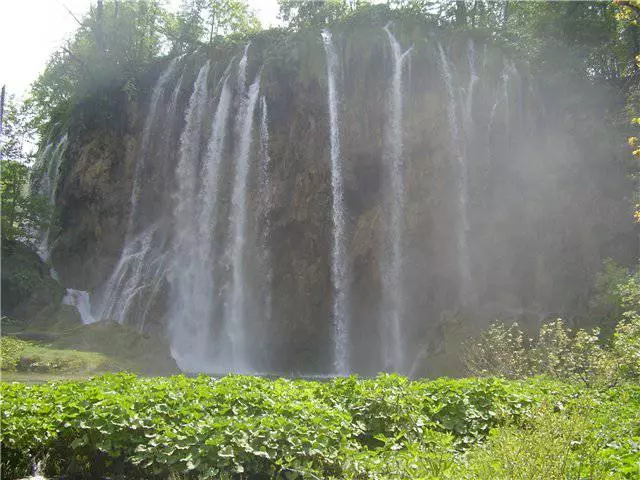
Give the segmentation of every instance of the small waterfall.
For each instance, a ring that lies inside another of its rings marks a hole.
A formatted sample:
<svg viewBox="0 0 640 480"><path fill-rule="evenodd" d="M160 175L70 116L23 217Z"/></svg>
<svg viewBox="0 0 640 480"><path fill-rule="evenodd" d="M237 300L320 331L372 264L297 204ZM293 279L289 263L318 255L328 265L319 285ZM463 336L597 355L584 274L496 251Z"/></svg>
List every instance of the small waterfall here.
<svg viewBox="0 0 640 480"><path fill-rule="evenodd" d="M472 116L473 104L473 97L475 86L478 80L478 77L476 72L475 45L471 38L468 43L467 57L469 69L469 82L466 93L466 99L464 103L465 108L463 110L464 122L464 126L467 137L467 141L472 134L473 122ZM465 184L464 188L469 188Z"/></svg>
<svg viewBox="0 0 640 480"><path fill-rule="evenodd" d="M265 272L263 290L264 321L270 325L272 317L272 293L273 271L271 254L269 246L269 239L271 234L270 213L272 208L270 176L269 172L271 160L269 154L269 141L268 118L267 104L264 94L261 98L261 117L260 140L260 161L259 174L260 196L263 202L264 214L264 222L261 247L262 251L262 262Z"/></svg>
<svg viewBox="0 0 640 480"><path fill-rule="evenodd" d="M198 167L199 163L202 125L207 105L208 92L207 83L210 65L208 60L200 69L196 78L185 116L185 126L180 138L179 157L175 172L177 189L174 199L175 204L174 215L173 256L168 278L172 297L169 328L172 342L172 353L181 368L191 371L199 371L209 351L210 329L209 309L211 292L203 292L201 279L202 263L207 261L197 255L204 240L199 237L199 226L196 221L198 200L197 186L199 174Z"/></svg>
<svg viewBox="0 0 640 480"><path fill-rule="evenodd" d="M501 82L499 90L497 91L495 100L490 113L490 119L487 130L490 137L493 127L495 121L495 117L498 106L502 103L504 104L505 116L505 121L508 122L509 100L509 96L508 87L510 79L515 67L512 63L505 60L503 69L500 76ZM508 130L508 123L507 125L507 132Z"/></svg>
<svg viewBox="0 0 640 480"><path fill-rule="evenodd" d="M144 175L151 138L152 129L155 123L158 112L158 108L167 83L174 73L178 63L178 57L174 57L170 62L166 69L161 75L155 85L151 97L149 111L147 115L143 131L140 148L140 153L137 160L133 180L133 184L130 201L131 207L127 232L127 237L131 235L135 228L137 218L138 202L140 194L141 186L145 179Z"/></svg>
<svg viewBox="0 0 640 480"><path fill-rule="evenodd" d="M400 45L388 26L384 26L393 54L393 71L391 87L389 93L389 104L388 123L385 130L384 153L384 163L389 170L391 211L390 215L389 236L386 247L389 251L383 255L383 269L382 273L383 289L383 352L385 369L390 370L401 371L404 364L404 350L402 334L402 327L404 316L403 255L405 188L404 180L405 170L403 151L402 103L403 99L403 63L413 48L402 51Z"/></svg>
<svg viewBox="0 0 640 480"><path fill-rule="evenodd" d="M91 315L91 305L89 292L72 289L66 289L66 293L61 302L66 305L74 306L80 315L83 324L88 325L96 322L97 320Z"/></svg>
<svg viewBox="0 0 640 480"><path fill-rule="evenodd" d="M66 134L54 144L48 143L41 156L40 162L44 171L40 181L39 194L47 198L50 206L54 207L58 188L59 170L68 145L68 138ZM47 263L50 259L51 249L50 240L51 228L48 226L41 232L37 252L43 262Z"/></svg>
<svg viewBox="0 0 640 480"><path fill-rule="evenodd" d="M326 57L328 85L328 98L331 154L332 213L333 233L331 255L331 266L333 289L333 324L334 368L337 374L347 374L349 370L349 318L348 293L349 283L347 270L348 261L346 257L346 240L345 236L346 224L344 197L344 183L343 166L340 148L340 132L339 101L336 83L336 71L339 67L337 54L332 39L331 31L323 30L322 36Z"/></svg>
<svg viewBox="0 0 640 480"><path fill-rule="evenodd" d="M237 85L237 92L245 92L246 88L246 71L248 60L248 52L251 42L248 42L245 46L243 54L238 64Z"/></svg>
<svg viewBox="0 0 640 480"><path fill-rule="evenodd" d="M468 215L468 164L466 152L466 139L461 136L458 124L456 97L451 68L443 48L438 44L442 70L447 92L447 105L450 128L457 165L457 185L459 216L456 227L456 238L458 249L458 265L461 282L460 299L463 304L469 303L473 298L468 241L469 224ZM468 91L467 102L468 108L464 108L465 123L471 122L471 98L475 82L474 77L475 73L472 66L471 55L469 55L471 77Z"/></svg>
<svg viewBox="0 0 640 480"><path fill-rule="evenodd" d="M131 206L124 244L120 257L105 286L97 316L99 320L112 320L122 324L126 321L134 307L138 308L138 328L143 329L150 306L156 297L163 282L167 259L166 253L154 255L156 251L164 252L165 245L157 223L153 224L140 232L135 232L144 217L138 207L141 191L146 178L146 165L151 153L151 137L154 129L163 114L158 110L168 83L176 70L178 58L171 61L154 86L151 97L149 111L143 129L139 152L135 168L130 202ZM175 116L179 91L181 87L181 78L172 92L168 111Z"/></svg>
<svg viewBox="0 0 640 480"><path fill-rule="evenodd" d="M227 314L225 319L227 332L231 342L233 370L245 372L250 371L247 355L245 307L247 288L244 265L246 240L247 214L247 184L253 128L254 112L259 92L261 74L259 72L254 81L249 88L247 95L242 99L235 123L239 134L234 164L235 170L229 220L231 234L229 256L231 263L231 291Z"/></svg>

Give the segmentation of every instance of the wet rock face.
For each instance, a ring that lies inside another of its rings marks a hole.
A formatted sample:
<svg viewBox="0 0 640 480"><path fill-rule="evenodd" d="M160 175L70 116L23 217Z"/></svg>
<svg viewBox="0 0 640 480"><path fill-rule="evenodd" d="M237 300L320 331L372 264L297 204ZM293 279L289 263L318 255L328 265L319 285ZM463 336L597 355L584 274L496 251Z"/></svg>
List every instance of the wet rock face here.
<svg viewBox="0 0 640 480"><path fill-rule="evenodd" d="M436 338L442 313L461 306L503 305L506 311L538 311L558 315L583 305L602 258L610 254L622 260L633 256L634 242L622 192L628 191L624 170L602 169L611 154L582 142L594 126L564 128L563 112L534 92L537 81L486 41L444 36L439 39L452 70L453 104L447 93L436 33L408 31L396 24L395 33L403 49L414 46L403 70L402 120L404 204L402 254L403 335L407 370L429 341ZM264 95L269 111L269 190L261 191L257 177L260 108L256 109L250 158L246 258L247 336L253 368L262 371L312 373L332 371L331 184L329 121L325 59L319 31L275 39L256 38L249 49L246 77L250 84L262 67L260 95ZM358 27L334 33L340 69L337 84L339 94L341 153L343 161L351 327L351 369L371 374L385 367L380 355L384 342L381 302L392 193L385 155L393 64L388 39L381 27ZM112 98L107 122L90 121L97 114L90 105L80 106L69 130L69 144L58 201L62 229L53 252L53 261L65 285L92 291L99 300L122 254L127 233L136 164L141 158L141 139L153 87L163 65L149 75L134 102L117 95ZM195 55L182 61L161 95L160 117L154 121L139 203L142 212L135 233L158 224L151 261L172 250L175 239L176 166L180 155L180 137L194 82L204 59ZM221 162L214 260L209 259L218 284L211 294L221 299L210 321L212 349L225 334L224 313L230 278L229 260L221 254L231 233L228 218L233 190L236 126L231 120L226 128L226 143ZM144 284L136 304L145 305L145 319L137 313L126 314L126 323L143 330L163 330L169 323L173 290L170 266L153 289ZM198 161L203 162L224 75L228 68L234 85L242 46L212 55ZM467 241L474 298L461 298L460 235ZM272 311L267 317L261 235L267 222L272 281L269 287ZM461 229L461 190L466 188L468 225ZM235 92L230 117L234 118L244 100ZM467 185L460 183L460 161L467 167ZM168 112L172 94L177 95L175 115ZM457 133L450 119L454 109Z"/></svg>

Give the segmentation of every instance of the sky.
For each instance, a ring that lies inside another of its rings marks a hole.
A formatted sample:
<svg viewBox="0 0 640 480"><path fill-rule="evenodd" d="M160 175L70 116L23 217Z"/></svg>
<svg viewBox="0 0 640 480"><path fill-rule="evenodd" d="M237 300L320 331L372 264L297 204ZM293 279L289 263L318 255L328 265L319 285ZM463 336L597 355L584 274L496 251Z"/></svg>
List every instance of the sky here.
<svg viewBox="0 0 640 480"><path fill-rule="evenodd" d="M82 18L88 11L91 4L95 4L95 0L0 0L0 86L6 85L7 94L22 98L31 84L44 69L51 54L64 43L65 39L70 38L78 25L69 11L78 18ZM277 0L248 0L249 5L256 12L264 27L276 25L278 11ZM174 10L181 0L165 0L166 7Z"/></svg>

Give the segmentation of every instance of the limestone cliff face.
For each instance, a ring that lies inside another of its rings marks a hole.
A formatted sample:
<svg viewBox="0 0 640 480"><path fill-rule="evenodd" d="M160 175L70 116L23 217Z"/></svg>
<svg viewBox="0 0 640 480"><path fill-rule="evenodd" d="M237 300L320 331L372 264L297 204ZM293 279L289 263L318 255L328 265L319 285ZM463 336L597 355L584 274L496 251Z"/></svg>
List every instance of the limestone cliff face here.
<svg viewBox="0 0 640 480"><path fill-rule="evenodd" d="M422 347L437 338L439 322L444 311L495 305L510 311L534 311L557 316L585 304L593 275L606 255L623 261L633 257L635 247L623 192L628 191L623 169L612 166L610 150L587 137L601 125L580 121L542 93L525 66L514 63L488 40L452 37L422 28L395 25L395 34L404 49L414 47L403 70L403 147L405 192L402 293L406 307L403 322L407 369ZM330 372L332 363L331 174L325 55L319 31L293 35L267 33L255 38L248 50L247 85L260 73L260 92L268 106L269 188L265 191L259 184L260 107L255 111L250 159L246 256L242 264L247 273L246 336L251 344L250 361L257 371ZM120 93L108 96L106 121L95 122L95 104L80 105L69 129L69 148L62 170L58 203L62 229L53 252L53 262L65 285L92 291L96 310L108 291L128 241L152 228L151 245L142 262L147 266L156 261L163 267L141 276L123 320L142 329L164 329L171 323L176 284L171 258L175 242L176 167L181 157L185 119L197 74L207 58L211 59L198 160L204 162L214 114L227 73L230 85L236 85L243 45L180 59L159 96L159 109L149 122L154 84L168 66L165 60L139 82L143 85L134 101ZM381 26L354 26L333 32L339 59L340 130L347 220L351 370L369 374L384 367L379 353L383 343L381 324L382 273L388 233L391 189L385 155L393 61L388 38ZM222 252L230 233L229 218L238 125L229 121L221 164L214 252ZM473 297L460 297L460 158L468 167L466 229ZM210 295L222 298L210 321L212 349L224 329L215 327L227 303L230 260L219 253L212 263L218 287ZM273 281L268 288L273 310L266 321L262 234L269 225L266 243ZM439 44L453 69L453 99L448 95ZM141 180L135 222L131 225L132 193L136 179ZM234 119L245 99L235 91L230 112ZM148 145L143 145L144 127L152 129ZM133 268L121 280L127 282L136 274Z"/></svg>

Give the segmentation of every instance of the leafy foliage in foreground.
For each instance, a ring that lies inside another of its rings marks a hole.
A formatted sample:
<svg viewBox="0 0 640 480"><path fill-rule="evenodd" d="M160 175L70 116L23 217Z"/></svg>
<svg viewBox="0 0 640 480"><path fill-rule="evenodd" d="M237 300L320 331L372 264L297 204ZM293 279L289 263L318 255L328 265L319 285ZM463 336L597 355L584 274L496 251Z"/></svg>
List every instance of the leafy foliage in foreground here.
<svg viewBox="0 0 640 480"><path fill-rule="evenodd" d="M430 382L412 382L397 376L383 375L371 380L344 378L325 383L307 381L230 376L221 379L176 377L140 379L130 374L116 374L84 382L66 382L42 385L2 384L2 478L16 478L27 474L32 460L47 458L46 473L88 478L119 474L129 478L244 478L338 478L361 479L411 478L482 478L490 470L490 478L540 478L536 476L510 476L513 466L524 461L532 473L547 454L563 454L562 470L550 470L549 478L614 478L633 478L639 471L640 411L640 386L624 386L601 393L580 387L535 379L523 383L492 379L439 380ZM549 438L558 438L550 451ZM522 442L532 447L521 451ZM583 468L588 458L589 470Z"/></svg>

